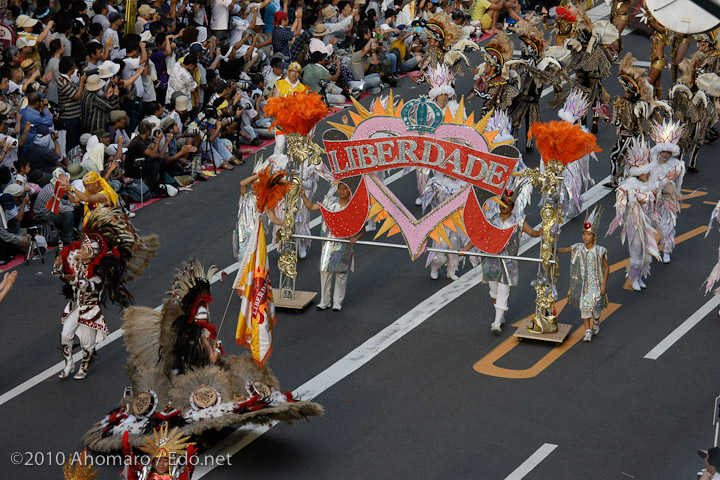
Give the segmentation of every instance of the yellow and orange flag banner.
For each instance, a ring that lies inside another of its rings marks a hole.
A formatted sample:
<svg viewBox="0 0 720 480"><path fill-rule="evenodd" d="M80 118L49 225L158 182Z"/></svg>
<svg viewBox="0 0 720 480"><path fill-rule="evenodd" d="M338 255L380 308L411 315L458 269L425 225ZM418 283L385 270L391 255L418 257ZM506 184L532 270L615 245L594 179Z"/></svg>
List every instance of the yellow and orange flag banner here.
<svg viewBox="0 0 720 480"><path fill-rule="evenodd" d="M264 366L272 351L272 333L276 321L276 317L269 272L269 264L264 230L262 222L258 222L257 236L254 251L245 265L244 270L235 285L236 291L243 298L236 331L236 343L251 350L255 363L260 367Z"/></svg>

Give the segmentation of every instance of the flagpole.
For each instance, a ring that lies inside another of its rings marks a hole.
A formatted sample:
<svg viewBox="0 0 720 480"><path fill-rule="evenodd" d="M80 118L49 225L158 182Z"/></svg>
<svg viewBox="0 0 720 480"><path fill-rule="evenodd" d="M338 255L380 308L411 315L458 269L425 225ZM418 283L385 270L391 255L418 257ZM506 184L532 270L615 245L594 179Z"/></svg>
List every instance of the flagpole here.
<svg viewBox="0 0 720 480"><path fill-rule="evenodd" d="M506 259L532 262L537 263L542 263L543 259L526 257L483 253L479 252L462 251L446 249L432 248L426 248L426 251L432 252L482 257ZM403 244L396 244L383 242L367 241L357 240L355 244L360 245L375 246L402 249L407 249L407 246ZM324 241L329 241L343 243L350 243L348 239L344 239L307 235L294 234L293 237L297 238Z"/></svg>
<svg viewBox="0 0 720 480"><path fill-rule="evenodd" d="M216 338L218 338L228 311L231 300L234 297L233 292L231 292L231 294L229 298L220 324L217 330L216 334Z"/></svg>

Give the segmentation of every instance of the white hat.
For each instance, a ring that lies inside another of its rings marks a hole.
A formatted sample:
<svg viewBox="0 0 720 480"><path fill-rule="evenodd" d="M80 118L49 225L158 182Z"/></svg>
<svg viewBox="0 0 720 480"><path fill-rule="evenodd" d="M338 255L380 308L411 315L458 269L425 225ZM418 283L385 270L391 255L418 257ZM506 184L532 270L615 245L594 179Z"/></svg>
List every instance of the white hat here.
<svg viewBox="0 0 720 480"><path fill-rule="evenodd" d="M22 36L17 39L16 44L17 48L20 49L27 47L32 47L36 45L36 41L37 40Z"/></svg>
<svg viewBox="0 0 720 480"><path fill-rule="evenodd" d="M179 95L175 100L175 110L182 111L187 111L191 109L191 105L189 100L187 96L183 95Z"/></svg>
<svg viewBox="0 0 720 480"><path fill-rule="evenodd" d="M201 27L197 27L198 32L198 36L197 41L198 42L202 43L206 41L208 37L207 28L203 26L199 26Z"/></svg>
<svg viewBox="0 0 720 480"><path fill-rule="evenodd" d="M22 28L31 27L38 23L38 19L33 19L26 15L19 15L16 20L15 23L18 27Z"/></svg>
<svg viewBox="0 0 720 480"><path fill-rule="evenodd" d="M98 74L99 78L104 79L112 77L116 75L120 71L120 66L116 63L109 60L104 62L98 66Z"/></svg>

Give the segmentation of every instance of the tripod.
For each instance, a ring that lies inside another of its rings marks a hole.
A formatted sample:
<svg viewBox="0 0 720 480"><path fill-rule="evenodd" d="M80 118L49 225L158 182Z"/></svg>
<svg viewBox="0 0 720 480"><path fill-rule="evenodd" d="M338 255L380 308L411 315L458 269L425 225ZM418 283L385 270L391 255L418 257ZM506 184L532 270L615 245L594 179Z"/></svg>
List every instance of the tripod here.
<svg viewBox="0 0 720 480"><path fill-rule="evenodd" d="M35 230L30 232L30 240L28 244L28 249L25 260L26 265L29 265L30 260L34 258L36 255L39 256L44 265L44 259L43 252L40 248L36 240L37 230ZM36 227L30 227L30 230L38 228Z"/></svg>
<svg viewBox="0 0 720 480"><path fill-rule="evenodd" d="M209 125L207 122L197 124L204 142L201 142L200 161L197 160L198 155L195 156L192 163L192 171L191 175L194 177L198 174L202 174L201 163L203 154L209 156L213 167L213 171L217 176L217 165L215 164L213 148L210 138Z"/></svg>
<svg viewBox="0 0 720 480"><path fill-rule="evenodd" d="M142 157L135 158L135 165L139 168L140 174L140 198L141 196L140 204L142 205L144 202L144 176L143 171L146 158Z"/></svg>

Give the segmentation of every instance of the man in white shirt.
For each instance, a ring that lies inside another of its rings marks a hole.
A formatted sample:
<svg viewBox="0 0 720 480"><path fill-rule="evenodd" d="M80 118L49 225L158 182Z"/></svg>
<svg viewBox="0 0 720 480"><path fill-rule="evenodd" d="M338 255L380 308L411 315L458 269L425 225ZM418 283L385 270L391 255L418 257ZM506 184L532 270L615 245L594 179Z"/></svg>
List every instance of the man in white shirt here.
<svg viewBox="0 0 720 480"><path fill-rule="evenodd" d="M174 92L181 92L190 99L191 93L197 89L198 85L194 78L194 73L197 68L197 55L194 51L185 56L183 62L176 61L169 73L169 77L165 102L166 104L170 103Z"/></svg>
<svg viewBox="0 0 720 480"><path fill-rule="evenodd" d="M210 26L212 33L218 40L220 44L224 44L228 37L229 21L230 11L236 0L214 0L211 12Z"/></svg>

